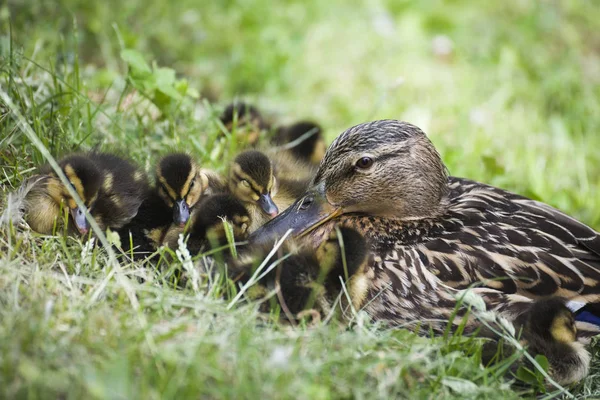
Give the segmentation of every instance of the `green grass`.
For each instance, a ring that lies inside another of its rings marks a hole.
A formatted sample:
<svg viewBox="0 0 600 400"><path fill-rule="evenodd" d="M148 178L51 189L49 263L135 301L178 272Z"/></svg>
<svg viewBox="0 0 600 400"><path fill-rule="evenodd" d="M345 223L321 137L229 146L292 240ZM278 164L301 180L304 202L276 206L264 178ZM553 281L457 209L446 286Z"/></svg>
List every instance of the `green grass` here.
<svg viewBox="0 0 600 400"><path fill-rule="evenodd" d="M254 101L276 120L286 121L308 117L323 123L329 141L350 125L378 118L402 118L423 127L438 147L452 174L469 177L545 201L600 229L600 60L600 8L592 1L531 2L515 0L487 4L463 1L294 2L272 2L265 0L221 1L20 1L10 1L0 7L0 89L17 105L14 111L0 100L0 211L4 211L6 196L45 159L17 124L16 110L54 156L98 145L128 154L150 171L155 157L173 147L192 151L203 164L221 171L240 146L230 140L217 140L220 130L215 117L226 103L237 96ZM365 321L350 328L334 323L308 328L282 326L257 311L257 305L244 303L227 310L223 287L200 280L196 286L176 291L168 282L168 275L147 265L124 263L117 269L102 248L82 257L82 243L63 237L43 237L5 225L0 228L0 398L259 398L384 398L399 397L516 398L519 394L493 370L478 367L478 342L420 338L404 330L389 331ZM168 82L157 92L154 79L129 69L120 55L123 49L133 49L157 65L153 71ZM589 378L569 390L575 397L600 396L600 365L597 359ZM172 94L186 84L171 82L168 71L156 68L170 68L201 96ZM440 36L452 40L450 55L435 53ZM134 87L144 92L151 100L133 92Z"/></svg>

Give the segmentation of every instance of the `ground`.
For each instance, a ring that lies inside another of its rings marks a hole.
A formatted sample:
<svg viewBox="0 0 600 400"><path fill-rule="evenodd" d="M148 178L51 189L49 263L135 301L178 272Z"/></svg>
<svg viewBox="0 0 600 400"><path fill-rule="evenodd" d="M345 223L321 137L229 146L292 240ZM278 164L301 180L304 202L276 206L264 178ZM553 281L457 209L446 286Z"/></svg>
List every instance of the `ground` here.
<svg viewBox="0 0 600 400"><path fill-rule="evenodd" d="M215 117L232 98L250 99L276 121L312 118L324 125L328 142L345 128L368 120L387 118L405 119L423 128L438 148L451 173L499 186L546 202L600 229L600 134L600 9L593 1L501 2L438 1L272 1L262 0L221 1L109 0L100 2L65 0L50 2L10 0L0 7L0 212L6 211L6 197L44 161L43 146L54 156L95 146L129 155L149 171L157 156L171 148L191 151L203 165L222 171L239 146L233 141L217 141L220 130ZM478 354L481 344L472 340L420 338L405 330L386 330L359 317L351 326L331 322L311 327L286 327L259 313L255 303L223 301L223 294L233 289L199 280L180 291L164 280L165 273L139 263L114 264L108 251L88 248L74 239L41 236L4 224L0 231L0 393L7 398L393 398L513 398L533 395L541 386L516 388L501 377L501 368L480 368ZM600 366L597 358L589 378L568 390L573 397L600 396ZM547 396L570 395L549 387Z"/></svg>

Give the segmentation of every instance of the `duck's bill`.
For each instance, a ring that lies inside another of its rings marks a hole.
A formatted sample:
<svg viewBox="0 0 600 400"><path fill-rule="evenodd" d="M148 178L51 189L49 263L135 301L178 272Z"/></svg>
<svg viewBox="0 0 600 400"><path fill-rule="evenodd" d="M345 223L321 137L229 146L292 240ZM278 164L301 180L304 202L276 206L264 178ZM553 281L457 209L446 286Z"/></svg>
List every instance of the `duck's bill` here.
<svg viewBox="0 0 600 400"><path fill-rule="evenodd" d="M173 223L182 227L186 224L190 216L190 211L188 206L184 199L176 201L173 207Z"/></svg>
<svg viewBox="0 0 600 400"><path fill-rule="evenodd" d="M76 207L70 209L71 215L76 227L80 234L84 235L88 233L90 228L89 222L88 222L82 209Z"/></svg>
<svg viewBox="0 0 600 400"><path fill-rule="evenodd" d="M261 194L257 202L258 204L265 213L271 217L275 217L279 212L278 208L274 202L273 201L271 196L267 193L268 194Z"/></svg>
<svg viewBox="0 0 600 400"><path fill-rule="evenodd" d="M308 192L288 208L276 217L261 227L252 234L249 239L252 243L259 244L270 243L274 240L281 237L290 229L295 236L301 236L308 233L324 223L342 214L342 209L330 204L322 192L318 190L313 190Z"/></svg>

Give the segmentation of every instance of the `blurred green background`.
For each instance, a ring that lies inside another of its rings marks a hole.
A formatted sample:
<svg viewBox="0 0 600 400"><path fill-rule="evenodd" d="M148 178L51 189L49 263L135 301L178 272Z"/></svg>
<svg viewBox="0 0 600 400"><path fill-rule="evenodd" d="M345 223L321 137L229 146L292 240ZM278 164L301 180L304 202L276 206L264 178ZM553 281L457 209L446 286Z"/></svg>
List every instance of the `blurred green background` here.
<svg viewBox="0 0 600 400"><path fill-rule="evenodd" d="M421 126L435 142L453 174L483 180L548 202L600 227L600 208L597 200L600 114L600 7L593 1L554 1L540 2L521 0L485 3L466 1L309 1L303 2L254 0L234 1L106 1L98 2L62 0L58 1L10 1L1 9L3 32L12 21L14 43L29 57L46 67L72 62L75 53L79 55L84 89L101 92L121 86L126 69L119 55L122 48L136 49L160 66L172 68L205 98L223 104L240 95L280 118L314 118L325 126L329 140L348 127L370 119L401 118Z"/></svg>

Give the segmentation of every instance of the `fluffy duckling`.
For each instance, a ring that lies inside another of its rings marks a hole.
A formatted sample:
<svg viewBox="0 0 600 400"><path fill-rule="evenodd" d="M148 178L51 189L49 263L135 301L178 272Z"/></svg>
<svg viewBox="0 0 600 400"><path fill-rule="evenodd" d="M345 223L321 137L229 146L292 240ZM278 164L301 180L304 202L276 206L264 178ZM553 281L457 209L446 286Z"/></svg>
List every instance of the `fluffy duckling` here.
<svg viewBox="0 0 600 400"><path fill-rule="evenodd" d="M590 361L590 354L577 339L578 333L573 312L568 309L563 298L551 297L534 301L529 311L523 315L523 332L522 337L526 343L530 352L534 354L542 354L547 357L549 364L549 372L553 379L563 385L574 383L584 378L588 373Z"/></svg>
<svg viewBox="0 0 600 400"><path fill-rule="evenodd" d="M235 241L245 240L248 235L248 228L250 221L250 217L245 207L236 199L229 194L217 194L203 198L198 205L188 229L178 226L172 226L166 234L162 243L175 250L178 246L179 234L188 233L187 247L191 254L197 254L201 252L210 245L223 246L228 242L223 224L224 219L231 224Z"/></svg>
<svg viewBox="0 0 600 400"><path fill-rule="evenodd" d="M253 150L240 153L234 160L229 171L229 191L247 207L252 221L249 232L252 232L271 218L277 215L281 209L285 209L301 194L308 184L308 179L290 179L276 177L276 166L263 152Z"/></svg>
<svg viewBox="0 0 600 400"><path fill-rule="evenodd" d="M59 161L59 165L73 188L101 229L109 228L118 229L128 223L136 214L147 192L148 186L145 174L129 161L112 154L96 152L70 155ZM37 180L25 198L25 219L33 230L45 234L51 234L55 226L62 225L61 207L69 212L67 228L71 233L87 234L90 227L83 210L79 208L57 175L48 165L40 169L40 174L32 178Z"/></svg>
<svg viewBox="0 0 600 400"><path fill-rule="evenodd" d="M578 341L578 331L573 313L566 305L565 300L559 297L546 297L532 301L518 317L513 322L514 326L521 331L516 333L521 343L532 356L543 355L547 358L549 367L548 374L557 382L562 385L567 385L583 379L588 373L590 361L590 355L581 342ZM485 365L502 360L506 356L514 353L516 349L503 342L500 353L497 344L497 335L486 328L479 332L480 336L494 339L483 346L482 360ZM533 368L527 358L510 367L513 374L517 372L519 367L523 365Z"/></svg>
<svg viewBox="0 0 600 400"><path fill-rule="evenodd" d="M235 127L236 137L251 146L257 145L261 137L261 133L270 130L270 125L264 119L262 115L257 108L244 102L235 102L228 105L220 117L221 123L231 132Z"/></svg>
<svg viewBox="0 0 600 400"><path fill-rule="evenodd" d="M160 158L156 168L156 186L148 195L142 204L136 217L120 231L121 242L126 250L130 249L130 239L139 256L143 256L156 250L162 241L165 234L172 224L183 228L188 221L194 207L203 195L211 194L215 191L224 189L224 184L219 181L217 176L209 171L203 170L198 166L191 156L185 153L173 153Z"/></svg>
<svg viewBox="0 0 600 400"><path fill-rule="evenodd" d="M291 125L279 127L276 131L273 139L273 143L288 151L291 155L299 160L313 165L318 166L324 155L327 147L322 132L322 128L316 123L309 121L301 121Z"/></svg>
<svg viewBox="0 0 600 400"><path fill-rule="evenodd" d="M355 230L348 228L341 228L332 232L329 238L315 250L308 247L297 247L296 243L284 244L278 251L277 255L271 261L279 259L280 263L253 288L251 297L258 298L273 289L278 291L278 303L284 311L288 319L294 319L304 310L313 309L324 315L331 313L334 303L342 291L344 283L352 299L354 292L361 292L365 283L363 275L368 254L368 247L364 238ZM247 278L252 275L252 267L247 265L260 263L272 248L271 244L250 248L251 257L249 262L243 254L240 258L245 264ZM350 304L345 296L341 296L342 311L345 316ZM359 304L353 300L352 306ZM264 305L263 311L269 311Z"/></svg>

